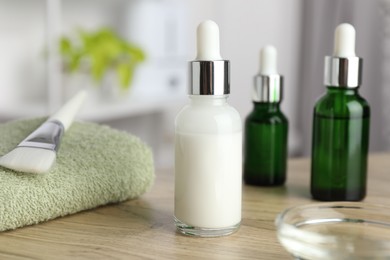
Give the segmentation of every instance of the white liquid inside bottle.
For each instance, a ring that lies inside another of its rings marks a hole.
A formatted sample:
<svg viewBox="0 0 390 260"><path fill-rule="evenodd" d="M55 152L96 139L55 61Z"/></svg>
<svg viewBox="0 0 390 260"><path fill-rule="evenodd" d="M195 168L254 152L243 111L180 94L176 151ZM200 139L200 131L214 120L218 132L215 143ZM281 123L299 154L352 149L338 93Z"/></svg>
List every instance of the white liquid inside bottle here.
<svg viewBox="0 0 390 260"><path fill-rule="evenodd" d="M241 220L242 152L242 139L241 120L237 111L226 102L227 95L222 96L190 96L192 102L180 112L176 119L175 158L175 211L176 225L181 232L186 234L204 236L217 236L230 234L238 228Z"/></svg>

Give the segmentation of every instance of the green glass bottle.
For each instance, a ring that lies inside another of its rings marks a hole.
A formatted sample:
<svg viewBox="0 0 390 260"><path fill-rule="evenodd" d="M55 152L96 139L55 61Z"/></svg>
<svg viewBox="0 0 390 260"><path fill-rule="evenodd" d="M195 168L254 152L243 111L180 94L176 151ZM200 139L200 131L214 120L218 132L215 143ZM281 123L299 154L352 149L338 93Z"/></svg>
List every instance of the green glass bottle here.
<svg viewBox="0 0 390 260"><path fill-rule="evenodd" d="M287 143L288 123L287 119L281 111L279 103L254 102L254 110L250 113L245 122L244 160L244 179L247 184L268 186L273 185L280 185L284 184L286 177L287 147Z"/></svg>
<svg viewBox="0 0 390 260"><path fill-rule="evenodd" d="M318 100L314 108L313 123L311 180L311 193L314 199L325 201L360 201L365 197L366 193L367 165L369 138L370 108L368 102L358 94L358 89L361 84L362 59L355 56L354 49L355 30L350 24L343 24L336 28L335 47L335 57L325 57L325 84L327 88L326 94ZM337 41L353 38L353 42L344 46ZM350 49L354 50L349 55L344 54Z"/></svg>
<svg viewBox="0 0 390 260"><path fill-rule="evenodd" d="M283 78L276 71L276 49L272 46L266 46L261 51L261 71L255 78L253 97L254 109L247 117L245 123L244 150L244 160L243 171L245 183L253 185L268 186L283 185L286 179L287 152L288 120L280 109L280 105L282 98L282 88Z"/></svg>

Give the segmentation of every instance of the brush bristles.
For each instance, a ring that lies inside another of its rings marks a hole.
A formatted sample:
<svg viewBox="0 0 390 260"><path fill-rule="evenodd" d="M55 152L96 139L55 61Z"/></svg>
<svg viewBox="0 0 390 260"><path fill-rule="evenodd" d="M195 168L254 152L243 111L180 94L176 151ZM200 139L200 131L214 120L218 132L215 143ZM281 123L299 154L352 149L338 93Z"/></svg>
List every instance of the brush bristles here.
<svg viewBox="0 0 390 260"><path fill-rule="evenodd" d="M0 158L0 165L7 168L20 172L35 173L41 174L42 173L48 172L54 163L56 158L56 152L54 151L40 148L30 147L16 147L15 149Z"/></svg>

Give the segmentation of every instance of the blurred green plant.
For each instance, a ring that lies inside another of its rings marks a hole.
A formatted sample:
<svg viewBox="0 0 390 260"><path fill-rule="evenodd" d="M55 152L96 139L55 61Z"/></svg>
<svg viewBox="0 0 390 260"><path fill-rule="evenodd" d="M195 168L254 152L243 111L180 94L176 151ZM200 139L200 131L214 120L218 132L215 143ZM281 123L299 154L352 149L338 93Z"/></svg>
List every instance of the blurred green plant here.
<svg viewBox="0 0 390 260"><path fill-rule="evenodd" d="M136 66L145 59L145 54L140 48L119 37L111 28L103 28L93 32L87 32L83 30L78 30L75 39L63 36L60 40L60 50L64 65L64 69L70 72L83 71L88 70L92 78L96 83L101 83L106 73L111 70L115 71L121 89L126 90L130 88Z"/></svg>

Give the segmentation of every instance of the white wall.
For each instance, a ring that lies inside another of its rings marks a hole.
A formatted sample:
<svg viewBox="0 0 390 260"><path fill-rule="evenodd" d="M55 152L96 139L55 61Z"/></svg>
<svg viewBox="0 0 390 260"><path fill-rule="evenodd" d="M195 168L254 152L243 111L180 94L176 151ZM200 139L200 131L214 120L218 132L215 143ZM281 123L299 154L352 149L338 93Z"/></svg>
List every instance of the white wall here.
<svg viewBox="0 0 390 260"><path fill-rule="evenodd" d="M45 2L37 0L25 1L16 0L12 1L0 0L0 100L0 109L4 110L9 105L19 102L28 96L32 99L39 99L44 91L45 85L45 58L44 54L45 38Z"/></svg>
<svg viewBox="0 0 390 260"><path fill-rule="evenodd" d="M266 44L274 44L279 52L279 72L285 76L284 100L282 106L290 121L290 154L297 154L310 152L312 111L316 98L325 91L322 83L323 71L323 57L331 52L334 27L341 22L353 22L357 29L357 50L364 59L363 95L369 99L373 109L371 139L371 150L381 150L387 143L387 150L390 144L387 137L390 131L390 120L385 120L389 107L386 69L389 65L385 43L388 39L388 1L377 0L373 1L359 0L335 1L283 0L133 0L160 4L167 1L179 5L186 9L182 23L186 30L182 37L180 48L186 61L195 58L196 46L196 27L202 20L213 19L219 24L221 33L221 49L223 57L231 61L231 90L230 103L237 108L244 120L252 108L251 91L253 84L253 76L258 72L259 49ZM45 59L44 55L45 37L45 0L0 0L0 97L0 111L6 111L8 104L21 103L27 99L44 100L46 88ZM63 0L62 33L70 33L78 26L90 29L98 28L104 25L112 26L123 32L126 31L126 7L130 0ZM172 163L173 150L174 118L183 103L178 101L164 116L164 141L167 165Z"/></svg>

